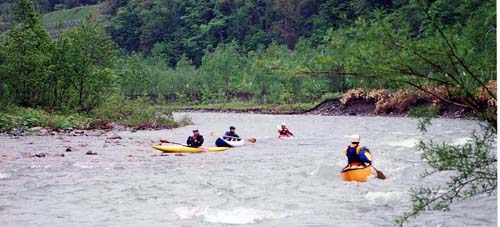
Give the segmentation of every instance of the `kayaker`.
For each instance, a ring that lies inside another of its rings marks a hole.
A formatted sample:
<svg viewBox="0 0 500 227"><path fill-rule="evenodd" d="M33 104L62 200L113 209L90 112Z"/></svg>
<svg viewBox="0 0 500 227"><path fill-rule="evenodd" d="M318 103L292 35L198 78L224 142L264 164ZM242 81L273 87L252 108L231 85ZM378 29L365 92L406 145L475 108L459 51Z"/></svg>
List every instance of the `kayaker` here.
<svg viewBox="0 0 500 227"><path fill-rule="evenodd" d="M235 128L234 126L230 126L230 130L226 132L224 136L223 135L223 139L230 141L237 141L241 140L237 134L235 132Z"/></svg>
<svg viewBox="0 0 500 227"><path fill-rule="evenodd" d="M294 136L294 134L287 128L285 123L282 123L281 125L281 129L278 130L280 136L284 136L288 137L289 136Z"/></svg>
<svg viewBox="0 0 500 227"><path fill-rule="evenodd" d="M368 148L359 146L360 140L360 136L356 134L355 134L351 136L351 145L350 145L346 148L344 152L348 159L348 163L346 167L357 166L367 166L371 165L372 157L372 156Z"/></svg>
<svg viewBox="0 0 500 227"><path fill-rule="evenodd" d="M202 135L201 136L198 129L194 129L193 131L193 135L188 137L186 144L190 147L192 147L197 148L202 146L204 141L204 139Z"/></svg>

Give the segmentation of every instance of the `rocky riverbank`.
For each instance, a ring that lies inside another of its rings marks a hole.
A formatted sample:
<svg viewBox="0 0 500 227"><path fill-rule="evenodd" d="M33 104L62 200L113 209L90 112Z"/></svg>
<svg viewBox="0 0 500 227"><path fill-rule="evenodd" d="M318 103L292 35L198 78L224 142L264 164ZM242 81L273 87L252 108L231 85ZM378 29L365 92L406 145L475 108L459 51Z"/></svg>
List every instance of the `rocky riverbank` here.
<svg viewBox="0 0 500 227"><path fill-rule="evenodd" d="M408 117L410 113L409 109L401 110L396 109L392 111L384 112L380 112L378 113L374 110L376 109L375 102L373 101L362 99L352 100L347 104L343 104L340 99L329 99L325 100L315 107L309 110L303 112L300 114L312 114L330 116L344 116L348 115L371 116L399 116ZM444 104L440 106L438 116L448 118L471 118L472 113L468 110L464 108L460 108L450 104Z"/></svg>
<svg viewBox="0 0 500 227"><path fill-rule="evenodd" d="M365 116L398 116L409 117L409 109L403 110L397 110L397 109L390 111L378 113L376 111L376 102L372 100L361 99L351 100L344 105L339 97L334 99L328 99L323 101L311 109L301 110L285 111L279 108L258 108L260 107L242 109L232 108L219 109L215 108L180 108L176 111L189 112L211 112L234 113L247 113L270 114L280 114L284 115L289 114L306 114L330 116L348 116L352 115ZM450 104L441 104L438 116L448 118L471 118L471 112L466 109L457 107Z"/></svg>

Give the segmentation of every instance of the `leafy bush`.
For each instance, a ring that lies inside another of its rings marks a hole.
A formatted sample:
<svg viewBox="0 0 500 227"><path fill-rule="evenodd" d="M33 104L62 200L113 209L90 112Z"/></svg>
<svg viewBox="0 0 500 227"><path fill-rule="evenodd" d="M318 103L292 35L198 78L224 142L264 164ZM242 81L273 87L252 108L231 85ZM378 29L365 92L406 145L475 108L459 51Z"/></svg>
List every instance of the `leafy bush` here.
<svg viewBox="0 0 500 227"><path fill-rule="evenodd" d="M4 131L10 131L14 129L27 130L33 127L42 127L54 130L59 129L86 128L86 127L90 121L90 118L84 116L78 115L63 115L55 113L49 113L45 111L38 109L27 108L11 107L5 111L0 113L0 129Z"/></svg>
<svg viewBox="0 0 500 227"><path fill-rule="evenodd" d="M120 96L112 96L100 107L95 109L91 114L98 120L108 122L114 122L139 129L146 128L172 128L187 125L192 123L190 119L186 118L176 121L174 119L171 111L163 107L154 106L154 105L150 103L148 99L144 97L140 97L134 100L130 100Z"/></svg>

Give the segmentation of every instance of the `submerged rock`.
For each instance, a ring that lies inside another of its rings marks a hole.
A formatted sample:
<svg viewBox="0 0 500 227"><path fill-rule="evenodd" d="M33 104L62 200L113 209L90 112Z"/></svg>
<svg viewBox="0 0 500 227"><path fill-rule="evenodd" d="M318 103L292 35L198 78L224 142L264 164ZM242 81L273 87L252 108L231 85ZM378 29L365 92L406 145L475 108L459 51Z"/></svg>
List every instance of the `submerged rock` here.
<svg viewBox="0 0 500 227"><path fill-rule="evenodd" d="M122 137L121 136L114 134L116 135L113 135L109 137L106 138L108 139L122 139Z"/></svg>
<svg viewBox="0 0 500 227"><path fill-rule="evenodd" d="M86 155L97 155L97 153L90 150L86 152Z"/></svg>
<svg viewBox="0 0 500 227"><path fill-rule="evenodd" d="M33 157L45 157L48 155L45 153L38 153L32 156Z"/></svg>
<svg viewBox="0 0 500 227"><path fill-rule="evenodd" d="M71 147L67 147L65 151L66 152L72 152L72 151Z"/></svg>

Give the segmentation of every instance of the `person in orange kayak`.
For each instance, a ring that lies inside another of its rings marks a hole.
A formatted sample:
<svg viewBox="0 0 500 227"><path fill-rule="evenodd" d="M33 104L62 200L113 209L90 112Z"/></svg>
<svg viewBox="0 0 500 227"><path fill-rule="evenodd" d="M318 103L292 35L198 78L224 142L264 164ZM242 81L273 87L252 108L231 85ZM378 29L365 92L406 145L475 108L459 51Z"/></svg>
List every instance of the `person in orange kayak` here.
<svg viewBox="0 0 500 227"><path fill-rule="evenodd" d="M348 163L346 167L357 166L367 166L371 165L372 160L372 156L368 148L359 146L360 140L360 136L356 134L355 134L351 136L351 145L350 145L346 148L344 152L348 159Z"/></svg>
<svg viewBox="0 0 500 227"><path fill-rule="evenodd" d="M285 123L283 123L282 122L281 127L278 131L279 132L279 136L286 136L286 137L290 136L294 136L294 135L287 127Z"/></svg>
<svg viewBox="0 0 500 227"><path fill-rule="evenodd" d="M193 136L189 136L186 143L189 147L192 147L197 148L202 146L204 141L204 139L202 135L201 136L198 129L194 129L193 132Z"/></svg>

